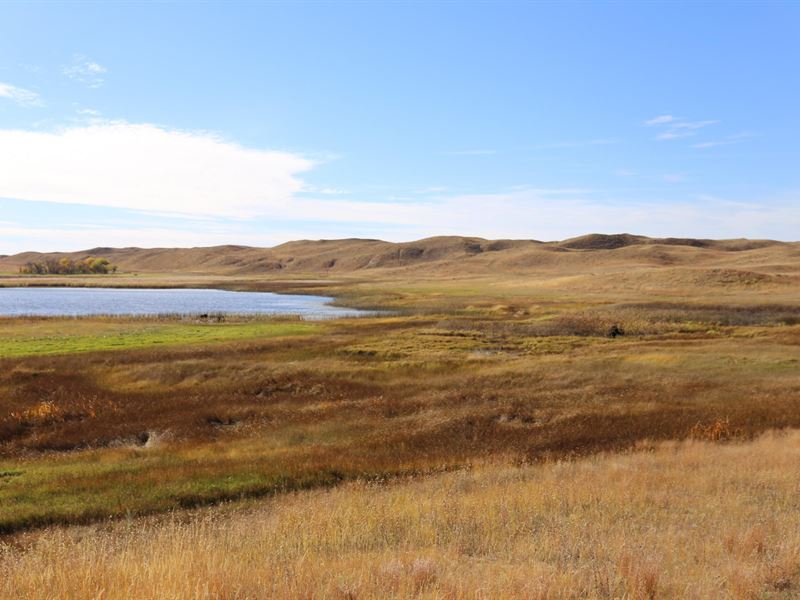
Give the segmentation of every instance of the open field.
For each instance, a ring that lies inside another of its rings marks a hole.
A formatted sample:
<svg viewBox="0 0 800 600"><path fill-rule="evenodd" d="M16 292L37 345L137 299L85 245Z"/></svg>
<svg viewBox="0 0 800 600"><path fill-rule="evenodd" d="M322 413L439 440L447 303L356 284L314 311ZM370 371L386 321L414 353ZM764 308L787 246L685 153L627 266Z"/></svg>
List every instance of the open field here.
<svg viewBox="0 0 800 600"><path fill-rule="evenodd" d="M410 265L343 270L348 257L336 259L340 272L150 274L64 277L4 277L0 285L106 285L222 287L326 294L346 305L397 310L390 315L309 323L290 319L234 319L215 324L187 318L0 319L0 532L10 544L2 560L16 587L35 598L37 586L62 585L60 597L97 596L97 589L132 589L141 597L499 597L610 597L720 597L787 597L800 589L799 541L778 533L800 518L791 493L796 434L754 440L766 431L800 427L800 288L796 244L709 242L707 246L645 243L587 250L580 239L545 251L537 243L511 244L499 270L488 259L502 248ZM206 549L171 565L172 579L144 560L143 538L156 555L189 546ZM106 570L85 574L92 555L77 539L84 534L112 555ZM81 583L53 570L25 577L25 569L56 556ZM238 559L229 547L251 522ZM228 502L234 507L201 508L197 522L182 511ZM275 557L269 566L245 567L264 553ZM710 440L721 444L658 445L686 439ZM89 529L47 529L102 522L127 519ZM407 512L426 499L433 516ZM712 531L721 531L733 541L712 545ZM349 519L324 528L322 521L335 513ZM186 593L185 578L195 576L199 586ZM477 579L486 576L499 587L481 588ZM507 264L525 259L517 272ZM623 524L633 533L626 546ZM625 335L608 337L616 325Z"/></svg>

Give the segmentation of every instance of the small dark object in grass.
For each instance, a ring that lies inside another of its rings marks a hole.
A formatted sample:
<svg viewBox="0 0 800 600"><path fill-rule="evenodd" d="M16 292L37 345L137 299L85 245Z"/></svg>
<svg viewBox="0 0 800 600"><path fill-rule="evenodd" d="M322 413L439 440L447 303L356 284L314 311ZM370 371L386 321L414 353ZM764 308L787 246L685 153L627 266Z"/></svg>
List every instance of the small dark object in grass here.
<svg viewBox="0 0 800 600"><path fill-rule="evenodd" d="M615 338L618 336L622 336L626 334L625 333L624 330L617 325L613 325L610 329L608 333L608 337Z"/></svg>
<svg viewBox="0 0 800 600"><path fill-rule="evenodd" d="M236 420L230 417L226 418L222 418L215 416L207 417L207 421L210 425L219 427L222 426L232 426L237 424Z"/></svg>
<svg viewBox="0 0 800 600"><path fill-rule="evenodd" d="M148 432L141 432L137 437L137 441L138 441L140 445L145 446L148 442L150 439L150 433Z"/></svg>

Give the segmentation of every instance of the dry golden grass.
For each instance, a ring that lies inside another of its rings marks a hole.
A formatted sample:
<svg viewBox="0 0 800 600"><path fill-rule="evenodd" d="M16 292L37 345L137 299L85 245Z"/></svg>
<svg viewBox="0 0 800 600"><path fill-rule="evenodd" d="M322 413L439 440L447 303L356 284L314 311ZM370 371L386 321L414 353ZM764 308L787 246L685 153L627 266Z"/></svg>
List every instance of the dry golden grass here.
<svg viewBox="0 0 800 600"><path fill-rule="evenodd" d="M797 492L800 475L800 432L768 434L747 443L669 442L624 454L604 454L580 460L516 467L494 463L422 479L384 484L346 484L335 489L282 496L259 505L207 509L194 514L27 534L0 551L0 596L7 598L155 598L454 598L793 598L800 592L800 515Z"/></svg>
<svg viewBox="0 0 800 600"><path fill-rule="evenodd" d="M266 261L276 251L199 249L210 261L197 263L197 251L131 251L128 260L154 272L178 258L195 274L109 277L103 285L204 286L323 293L356 306L400 308L401 315L318 324L313 331L256 331L248 325L214 324L215 338L152 340L144 334L157 325L167 331L177 324L117 319L0 322L0 538L10 544L0 556L0 596L14 598L726 598L800 598L800 506L796 499L800 434L753 439L769 429L800 428L800 325L798 245L745 242L673 243L609 238L574 240L567 244L501 243L449 238L399 246L377 242L293 243L276 250L288 266L272 273ZM0 283L93 285L88 278L0 278ZM629 453L646 438L660 445L654 452ZM179 510L228 500L249 502L185 512ZM607 332L617 324L627 335L611 340ZM94 524L61 529L54 524Z"/></svg>

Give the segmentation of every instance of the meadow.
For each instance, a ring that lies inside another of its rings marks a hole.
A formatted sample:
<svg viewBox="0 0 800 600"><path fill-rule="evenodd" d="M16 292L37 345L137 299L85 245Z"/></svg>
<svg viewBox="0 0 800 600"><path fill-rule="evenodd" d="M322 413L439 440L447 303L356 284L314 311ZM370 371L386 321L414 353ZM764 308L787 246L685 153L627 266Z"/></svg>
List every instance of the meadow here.
<svg viewBox="0 0 800 600"><path fill-rule="evenodd" d="M156 518L122 521L85 527L57 528L29 534L0 549L0 597L33 599L132 598L356 598L541 599L680 598L700 600L797 597L800 562L800 510L796 492L800 460L800 436L796 433L766 434L750 442L731 444L692 441L640 444L633 452L601 454L577 460L517 466L487 461L448 473L383 482L350 482L331 489L285 495L257 503L243 503Z"/></svg>
<svg viewBox="0 0 800 600"><path fill-rule="evenodd" d="M556 274L447 276L399 273L329 279L204 276L178 278L186 285L323 293L346 305L395 311L365 318L309 322L283 318L234 318L219 322L188 318L0 319L0 566L7 576L0 586L0 597L57 597L326 598L527 598L789 597L800 588L800 540L786 534L800 517L793 495L800 423L800 310L793 278L776 282L710 270L704 274L625 268L613 277ZM163 275L137 276L135 285L163 282ZM114 276L110 283L128 285L133 278Z"/></svg>

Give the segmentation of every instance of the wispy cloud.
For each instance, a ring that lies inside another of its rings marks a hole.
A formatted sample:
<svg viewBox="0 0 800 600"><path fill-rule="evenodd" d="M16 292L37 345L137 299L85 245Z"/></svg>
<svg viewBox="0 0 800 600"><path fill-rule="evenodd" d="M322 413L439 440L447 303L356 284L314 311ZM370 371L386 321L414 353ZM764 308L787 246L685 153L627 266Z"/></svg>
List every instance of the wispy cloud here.
<svg viewBox="0 0 800 600"><path fill-rule="evenodd" d="M31 249L46 250L80 249L89 246L187 246L239 243L263 246L301 238L367 237L403 241L436 235L474 235L488 238L563 239L590 232L615 232L626 231L661 237L737 237L795 239L800 225L800 197L795 193L773 201L743 202L697 194L683 202L665 203L661 201L611 202L598 199L593 193L567 189L531 189L495 193L438 196L411 202L363 202L338 198L312 199L297 197L273 210L269 220L219 220L206 222L200 227L178 216L170 221L157 214L149 225L140 217L129 224L87 225L0 225L0 252L5 253Z"/></svg>
<svg viewBox="0 0 800 600"><path fill-rule="evenodd" d="M739 142L744 139L750 138L755 136L755 134L751 132L742 132L730 135L720 139L694 144L691 146L694 148L701 149L705 149L722 146L731 145Z"/></svg>
<svg viewBox="0 0 800 600"><path fill-rule="evenodd" d="M105 74L109 71L106 67L82 55L74 55L72 64L63 68L62 73L69 78L82 83L91 88L99 88L104 84L105 78Z"/></svg>
<svg viewBox="0 0 800 600"><path fill-rule="evenodd" d="M669 115L661 115L645 121L644 124L647 126L661 125L665 124L670 123L676 120L676 117Z"/></svg>
<svg viewBox="0 0 800 600"><path fill-rule="evenodd" d="M668 140L679 139L695 135L695 132L686 130L670 130L659 134L656 138L658 140Z"/></svg>
<svg viewBox="0 0 800 600"><path fill-rule="evenodd" d="M719 120L706 120L702 121L677 121L669 125L672 129L686 130L695 130L700 129L707 126L719 123Z"/></svg>
<svg viewBox="0 0 800 600"><path fill-rule="evenodd" d="M0 98L5 98L10 100L23 107L38 107L44 105L38 93L23 88L0 82Z"/></svg>
<svg viewBox="0 0 800 600"><path fill-rule="evenodd" d="M657 140L674 140L694 136L698 130L719 123L719 120L705 120L693 121L671 115L660 115L644 122L645 126L658 128L662 130L656 137Z"/></svg>
<svg viewBox="0 0 800 600"><path fill-rule="evenodd" d="M728 145L735 143L734 141L728 140L718 140L716 141L712 141L694 144L691 146L694 148L703 149L721 146Z"/></svg>
<svg viewBox="0 0 800 600"><path fill-rule="evenodd" d="M547 239L562 239L590 232L609 232L628 231L654 236L730 238L735 237L772 238L788 240L796 239L800 221L800 198L797 194L779 201L746 203L699 196L691 201L666 203L658 201L608 202L600 200L590 193L553 194L554 190L531 190L495 194L451 196L418 208L413 215L397 215L397 223L407 223L411 218L418 219L408 226L416 235L469 234L492 238L505 237Z"/></svg>

